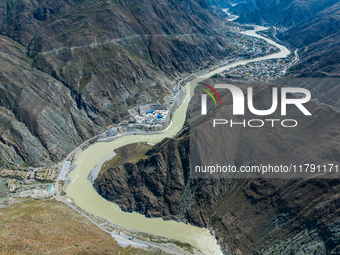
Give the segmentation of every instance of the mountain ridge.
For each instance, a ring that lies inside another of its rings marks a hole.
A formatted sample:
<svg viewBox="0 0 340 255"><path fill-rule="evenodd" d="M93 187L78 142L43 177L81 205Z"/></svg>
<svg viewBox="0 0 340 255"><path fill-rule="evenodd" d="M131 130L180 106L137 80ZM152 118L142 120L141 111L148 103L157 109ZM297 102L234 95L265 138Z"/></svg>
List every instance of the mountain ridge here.
<svg viewBox="0 0 340 255"><path fill-rule="evenodd" d="M0 33L11 38L2 42L9 50L6 54L12 54L16 62L8 66L4 58L0 72L0 80L2 84L0 96L0 105L14 114L12 119L6 116L6 122L22 123L26 130L22 137L4 125L0 128L2 135L0 146L1 158L16 164L42 165L58 163L77 145L99 133L107 127L117 123L127 114L127 109L133 105L141 105L151 102L167 100L167 96L173 94L173 81L182 74L204 66L208 66L233 53L234 49L224 38L223 31L229 27L204 1L187 0L183 2L172 0L161 0L154 2L149 0L121 1L62 0L44 1L23 0L13 1L8 0L0 4ZM27 47L27 53L18 51L15 47L19 43ZM29 151L38 151L43 157L33 156ZM33 139L37 142L20 142ZM41 77L32 75L37 72ZM36 143L33 149L31 143Z"/></svg>

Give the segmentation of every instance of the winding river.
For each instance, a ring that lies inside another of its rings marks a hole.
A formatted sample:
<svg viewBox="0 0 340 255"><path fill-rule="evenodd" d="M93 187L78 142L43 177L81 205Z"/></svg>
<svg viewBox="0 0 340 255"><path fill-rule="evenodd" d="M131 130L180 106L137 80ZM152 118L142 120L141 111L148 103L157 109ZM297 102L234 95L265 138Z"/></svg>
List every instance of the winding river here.
<svg viewBox="0 0 340 255"><path fill-rule="evenodd" d="M74 199L76 205L95 216L101 217L115 224L128 229L133 229L152 234L166 237L178 240L188 243L196 247L207 255L221 255L223 254L216 240L208 229L196 227L192 225L173 221L165 221L160 218L148 218L141 214L124 212L120 209L118 205L103 198L96 192L91 183L87 178L92 169L104 158L111 154L115 149L131 143L142 142L149 142L156 143L167 137L174 137L182 127L185 120L187 107L190 100L190 87L188 82L185 87L186 91L186 95L180 107L175 111L171 126L164 132L160 134L150 135L138 135L124 136L111 142L98 142L88 148L81 153L74 162L77 166L70 174L71 182L67 187L66 191L68 196ZM257 58L239 61L219 68L195 79L208 78L227 69L252 62L276 58L283 58L290 54L290 51L285 47L276 43L275 42L256 33L256 31L260 31L266 29L263 27L255 27L255 30L244 31L243 34L263 39L269 43L278 47L280 52Z"/></svg>

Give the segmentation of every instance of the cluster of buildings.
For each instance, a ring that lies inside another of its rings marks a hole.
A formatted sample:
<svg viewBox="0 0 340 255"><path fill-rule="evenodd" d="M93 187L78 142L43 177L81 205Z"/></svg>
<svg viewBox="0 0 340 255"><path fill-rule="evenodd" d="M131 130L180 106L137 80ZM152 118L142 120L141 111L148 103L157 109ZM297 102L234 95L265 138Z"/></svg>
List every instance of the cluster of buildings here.
<svg viewBox="0 0 340 255"><path fill-rule="evenodd" d="M249 63L245 65L239 66L226 70L222 73L222 77L227 78L244 78L253 80L264 79L271 79L280 77L285 74L287 67L292 60L293 56L291 55L284 59L273 59Z"/></svg>
<svg viewBox="0 0 340 255"><path fill-rule="evenodd" d="M131 109L129 111L130 116L133 118L135 123L152 124L158 124L163 123L166 118L168 114L168 110L162 105L158 103L152 103L154 104L149 104Z"/></svg>
<svg viewBox="0 0 340 255"><path fill-rule="evenodd" d="M230 33L227 33L227 41L231 44L238 48L239 50L238 54L249 55L254 56L267 55L267 54L276 52L279 49L274 46L269 44L265 41L259 38L257 38L237 33L232 32L228 32Z"/></svg>

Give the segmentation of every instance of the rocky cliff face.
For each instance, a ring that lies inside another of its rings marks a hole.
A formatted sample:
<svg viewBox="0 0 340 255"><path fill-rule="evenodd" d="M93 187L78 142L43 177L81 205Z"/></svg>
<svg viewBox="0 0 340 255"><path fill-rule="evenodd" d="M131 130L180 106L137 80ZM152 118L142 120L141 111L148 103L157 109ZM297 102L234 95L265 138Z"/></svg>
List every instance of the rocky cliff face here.
<svg viewBox="0 0 340 255"><path fill-rule="evenodd" d="M187 178L187 173L183 172L182 165L188 161L188 146L184 147L182 143L187 143L188 139L181 140L167 139L162 142L146 153L147 158L139 161L135 163L127 162L121 166L112 166L108 164L95 181L94 185L100 194L107 199L118 202L123 210L132 212L136 211L151 217L162 217L170 219L174 219L180 205L182 196ZM180 147L187 151L179 152Z"/></svg>
<svg viewBox="0 0 340 255"><path fill-rule="evenodd" d="M0 149L2 158L8 161L21 164L44 165L60 160L77 145L96 134L104 128L117 122L125 113L128 106L161 100L164 95L172 93L172 79L183 73L213 62L232 53L232 49L223 38L224 23L207 5L204 1L181 1L169 0L151 1L147 0L133 1L116 1L64 0L42 1L25 0L0 2L0 18L1 46L0 88L1 132Z"/></svg>
<svg viewBox="0 0 340 255"><path fill-rule="evenodd" d="M193 224L211 229L225 250L232 254L313 254L338 254L340 246L339 237L340 182L335 179L191 179L189 171L189 141L193 133L207 131L204 127L210 119L208 117L204 120L197 118L191 122L190 133L188 125L175 139L166 139L147 152L144 158L135 163L128 163L104 169L96 180L94 186L102 196L119 204L123 210L137 211L146 215L188 221ZM218 139L226 140L225 145L216 156L225 159L232 165L260 164L262 162L276 164L340 162L339 144L340 140L339 123L339 113L333 110L310 102L307 107L312 112L313 117L299 119L299 128L286 130L279 127L266 129L234 128L228 137L222 136ZM255 98L265 108L270 105L268 93L270 86L256 83L257 92ZM200 133L202 137L206 137L205 141L196 141L196 148L201 151L203 156L212 157L206 152L207 144L217 144L209 139L209 133ZM230 97L221 92L222 101L231 104ZM296 109L291 109L289 115L297 117ZM217 108L211 107L212 115L218 112ZM190 105L194 107L200 103L192 101Z"/></svg>

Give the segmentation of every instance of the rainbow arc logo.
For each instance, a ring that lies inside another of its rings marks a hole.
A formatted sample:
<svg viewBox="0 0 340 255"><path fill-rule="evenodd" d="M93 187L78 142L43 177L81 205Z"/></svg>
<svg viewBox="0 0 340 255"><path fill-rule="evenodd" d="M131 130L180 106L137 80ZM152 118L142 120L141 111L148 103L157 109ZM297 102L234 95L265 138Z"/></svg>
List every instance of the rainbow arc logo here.
<svg viewBox="0 0 340 255"><path fill-rule="evenodd" d="M202 105L201 112L202 115L206 115L207 114L207 94L210 96L214 102L215 106L217 106L217 102L216 102L215 98L211 92L206 89L202 88L198 88L207 93L202 95L201 101ZM217 97L221 105L222 107L223 105L221 99L219 95L215 89L209 85L201 82L198 83L206 87L212 91Z"/></svg>

